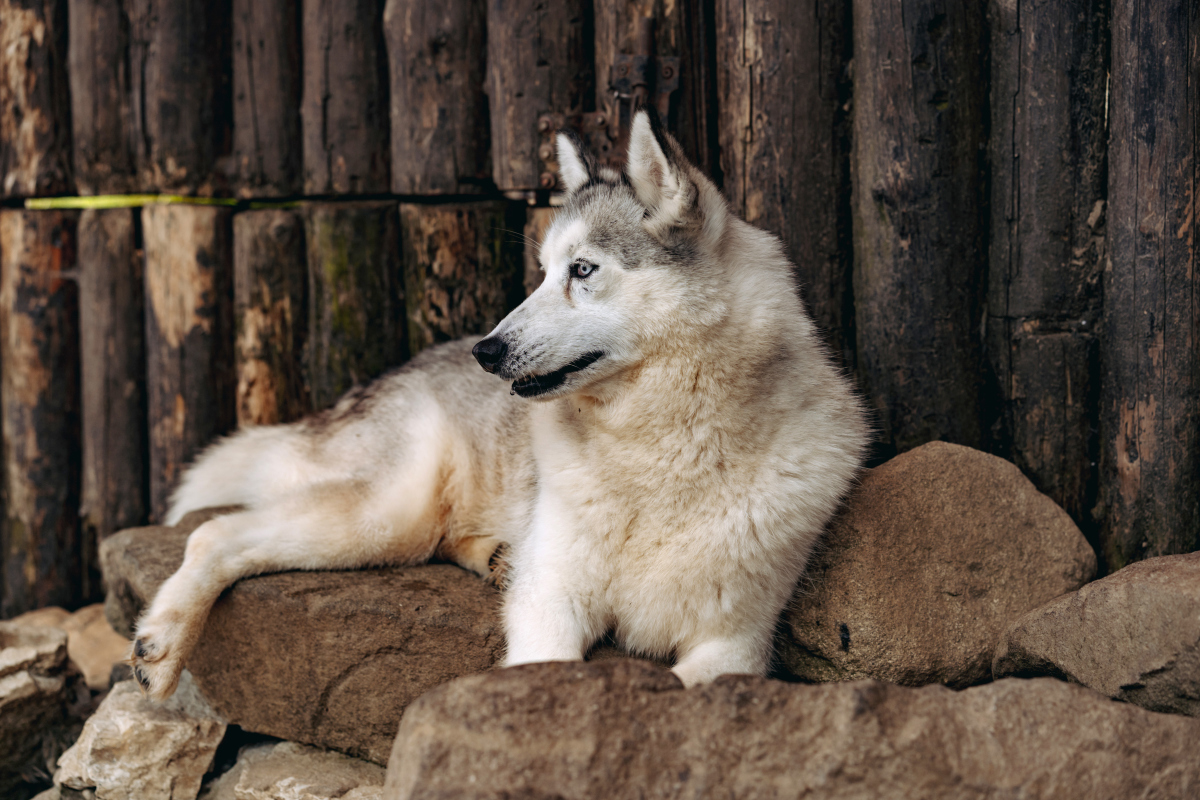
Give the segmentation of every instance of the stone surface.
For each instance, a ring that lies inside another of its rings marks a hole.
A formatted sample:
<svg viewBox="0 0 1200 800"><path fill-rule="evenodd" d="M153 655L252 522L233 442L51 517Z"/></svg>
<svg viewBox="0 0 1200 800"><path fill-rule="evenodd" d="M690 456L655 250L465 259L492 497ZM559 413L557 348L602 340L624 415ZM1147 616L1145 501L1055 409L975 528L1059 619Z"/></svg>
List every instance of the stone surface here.
<svg viewBox="0 0 1200 800"><path fill-rule="evenodd" d="M783 671L805 680L822 681L873 678L908 685L939 683L961 688L990 679L993 652L1004 630L1023 614L1056 597L1080 587L1096 573L1096 556L1066 512L1034 488L1015 466L999 458L965 447L935 441L908 452L866 473L814 555L781 628L777 644Z"/></svg>
<svg viewBox="0 0 1200 800"><path fill-rule="evenodd" d="M252 731L337 750L384 765L404 707L430 688L458 676L487 670L497 661L503 644L498 591L453 564L338 572L290 572L241 580L218 600L188 667L215 709L230 722ZM101 547L101 564L109 591L105 608L116 629L126 634L159 585L181 564L187 534L211 514L199 511L174 528L153 527L128 530L105 540Z"/></svg>
<svg viewBox="0 0 1200 800"><path fill-rule="evenodd" d="M995 677L1053 675L1080 683L1115 699L1131 702L1152 710L1200 716L1200 552L1146 559L1044 605L1021 618L1005 633L992 664Z"/></svg>
<svg viewBox="0 0 1200 800"><path fill-rule="evenodd" d="M81 608L73 613L59 607L46 607L13 618L12 622L58 628L68 634L68 654L71 660L84 674L88 687L94 691L103 691L109 689L112 666L128 658L129 642L114 630L105 617L103 605L98 603Z"/></svg>
<svg viewBox="0 0 1200 800"><path fill-rule="evenodd" d="M376 787L381 792L386 770L378 765L336 753L289 742L283 742L273 746L270 751L256 757L242 768L234 790L236 800L339 800L347 797L352 790Z"/></svg>
<svg viewBox="0 0 1200 800"><path fill-rule="evenodd" d="M731 676L685 691L671 673L644 662L613 660L596 663L529 665L456 680L425 695L407 710L396 740L383 797L391 800L418 798L669 798L673 797L838 798L909 797L922 798L1054 800L1195 797L1200 790L1200 763L1195 750L1200 721L1114 703L1087 689L1052 679L1007 680L958 692L939 686L912 688L870 681L816 685L790 684L757 677Z"/></svg>
<svg viewBox="0 0 1200 800"><path fill-rule="evenodd" d="M66 633L56 628L8 621L0 623L0 797L27 796L24 785L27 779L46 776L62 746L61 742L77 730L77 717L88 693L68 658Z"/></svg>
<svg viewBox="0 0 1200 800"><path fill-rule="evenodd" d="M77 743L61 757L54 780L57 785L76 790L92 789L99 800L194 800L226 729L226 723L217 716L201 694L190 674L185 671L181 677L178 690L166 703L158 704L148 700L133 681L123 682L114 687L93 715L88 719Z"/></svg>

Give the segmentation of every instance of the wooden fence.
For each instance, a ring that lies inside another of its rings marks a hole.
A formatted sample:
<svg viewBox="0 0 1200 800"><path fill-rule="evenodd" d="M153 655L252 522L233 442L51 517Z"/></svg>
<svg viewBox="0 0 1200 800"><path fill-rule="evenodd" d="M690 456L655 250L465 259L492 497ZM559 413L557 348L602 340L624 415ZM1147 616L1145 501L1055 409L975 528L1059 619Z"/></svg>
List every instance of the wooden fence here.
<svg viewBox="0 0 1200 800"><path fill-rule="evenodd" d="M1080 523L1109 571L1144 557L1200 549L1200 307L1193 226L1200 110L1200 11L1187 0L1098 0L954 2L944 0L115 0L0 0L0 414L3 434L2 617L45 604L73 605L96 596L95 542L118 529L160 517L181 470L200 448L237 425L293 420L437 341L486 330L538 283L536 264L519 234L541 235L555 200L554 130L574 126L611 162L620 163L630 113L640 103L656 104L693 158L720 183L737 214L783 236L812 312L877 413L879 459L936 438L988 449L1014 461ZM131 208L29 210L28 198L175 193L215 204L161 203Z"/></svg>

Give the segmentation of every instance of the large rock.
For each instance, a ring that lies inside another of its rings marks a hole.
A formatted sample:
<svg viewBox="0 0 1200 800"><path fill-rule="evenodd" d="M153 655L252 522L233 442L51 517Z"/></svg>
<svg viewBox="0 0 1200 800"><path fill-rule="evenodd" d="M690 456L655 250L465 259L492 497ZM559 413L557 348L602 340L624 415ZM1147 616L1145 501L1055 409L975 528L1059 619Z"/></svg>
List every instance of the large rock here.
<svg viewBox="0 0 1200 800"><path fill-rule="evenodd" d="M1053 598L1080 587L1096 573L1096 555L1066 513L1031 484L1015 466L999 458L961 446L935 442L905 453L866 473L815 554L782 626L777 648L784 670L807 681L831 681L872 678L908 685L939 683L961 688L990 679L993 652L1004 630L1020 616Z"/></svg>
<svg viewBox="0 0 1200 800"><path fill-rule="evenodd" d="M340 751L384 765L404 707L430 688L456 677L489 669L498 659L503 643L497 590L455 565L436 564L418 567L373 569L348 572L291 572L242 580L218 600L188 667L217 712L248 730ZM133 622L159 586L181 564L187 535L210 514L191 514L176 528L155 527L127 530L104 541L100 560L109 591L106 607L115 627L128 636Z"/></svg>
<svg viewBox="0 0 1200 800"><path fill-rule="evenodd" d="M685 691L672 674L644 662L616 660L581 664L536 664L463 678L429 692L409 708L400 727L388 772L384 798L631 798L654 797L857 798L878 797L1087 800L1194 797L1200 788L1200 761L1195 752L1200 720L1154 713L1110 701L1087 689L1052 679L1009 680L957 692L936 685L917 689L870 681L817 685L790 684L756 677L730 676Z"/></svg>
<svg viewBox="0 0 1200 800"><path fill-rule="evenodd" d="M227 726L212 709L200 693L190 675L184 671L175 695L162 705L146 699L135 682L127 681L116 685L86 723L79 739L61 758L54 779L56 784L75 790L93 790L98 800L195 800Z"/></svg>
<svg viewBox="0 0 1200 800"><path fill-rule="evenodd" d="M68 661L67 634L55 628L9 621L0 623L0 797L26 796L27 781L48 776L53 760L77 730L77 714L87 702L87 692L78 673Z"/></svg>
<svg viewBox="0 0 1200 800"><path fill-rule="evenodd" d="M80 608L73 613L58 607L48 607L25 613L12 619L16 623L53 627L65 631L68 636L68 654L71 660L83 673L89 688L94 691L108 690L113 666L127 658L129 649L129 642L114 630L106 618L103 605L98 603Z"/></svg>
<svg viewBox="0 0 1200 800"><path fill-rule="evenodd" d="M1006 633L993 662L993 675L1055 675L1087 686L1114 698L1135 703L1151 710L1200 716L1200 552L1149 559L1132 565L1032 611L1015 623Z"/></svg>

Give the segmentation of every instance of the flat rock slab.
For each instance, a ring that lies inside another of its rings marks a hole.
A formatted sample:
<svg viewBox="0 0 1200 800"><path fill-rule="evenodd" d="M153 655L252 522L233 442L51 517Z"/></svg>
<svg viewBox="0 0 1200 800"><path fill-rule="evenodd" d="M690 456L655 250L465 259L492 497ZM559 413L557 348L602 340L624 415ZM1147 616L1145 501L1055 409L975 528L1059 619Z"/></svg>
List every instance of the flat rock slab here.
<svg viewBox="0 0 1200 800"><path fill-rule="evenodd" d="M487 670L498 660L503 644L498 591L455 565L436 564L338 572L288 572L241 580L218 600L188 666L207 699L228 721L248 730L343 752L384 765L402 714L409 703L432 687L459 676ZM109 591L105 608L115 628L128 636L134 622L159 586L181 564L188 533L214 513L197 511L176 526L130 529L107 539L101 546L101 564Z"/></svg>
<svg viewBox="0 0 1200 800"><path fill-rule="evenodd" d="M696 797L821 798L915 797L923 798L1055 800L1195 797L1200 790L1200 762L1195 752L1200 720L1151 712L1109 700L1084 688L1052 679L1009 680L957 692L936 685L917 689L870 681L817 685L792 684L756 677L726 676L709 685L685 690L669 671L636 660L530 665L463 678L433 690L408 708L398 733L384 791L386 800L426 798L692 798Z"/></svg>
<svg viewBox="0 0 1200 800"><path fill-rule="evenodd" d="M1080 587L1096 573L1096 556L1067 513L1040 492L1008 461L965 447L935 441L906 453L866 473L817 550L783 623L777 644L783 671L805 680L822 681L874 678L906 685L938 683L962 688L990 680L993 655L1002 633L1019 617L1049 600Z"/></svg>
<svg viewBox="0 0 1200 800"><path fill-rule="evenodd" d="M996 677L1054 675L1085 685L1115 699L1131 702L1152 710L1200 716L1200 552L1146 559L1044 605L1021 618L1006 633L992 665Z"/></svg>

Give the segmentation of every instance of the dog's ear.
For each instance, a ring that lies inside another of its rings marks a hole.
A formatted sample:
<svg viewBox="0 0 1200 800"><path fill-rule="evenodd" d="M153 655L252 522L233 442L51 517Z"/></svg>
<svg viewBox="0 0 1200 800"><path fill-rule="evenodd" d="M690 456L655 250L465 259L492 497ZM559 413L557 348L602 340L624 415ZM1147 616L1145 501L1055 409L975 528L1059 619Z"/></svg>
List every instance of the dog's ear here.
<svg viewBox="0 0 1200 800"><path fill-rule="evenodd" d="M573 193L596 177L597 165L594 158L574 132L559 132L556 137L558 163L561 183L567 193Z"/></svg>
<svg viewBox="0 0 1200 800"><path fill-rule="evenodd" d="M636 113L631 127L626 168L626 174L639 200L650 212L651 227L682 225L696 204L697 188L689 177L685 159L677 143L666 133L656 112L651 108L643 108Z"/></svg>

